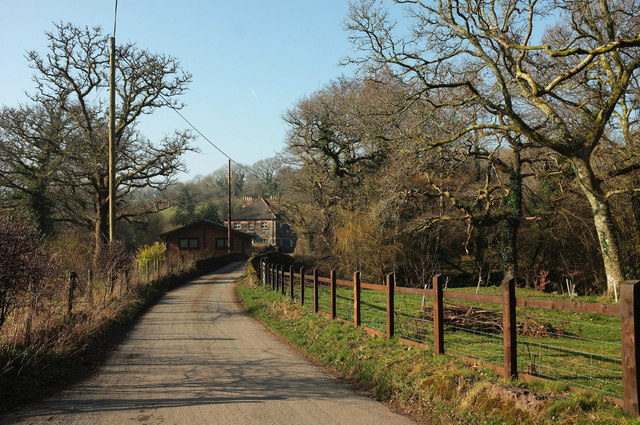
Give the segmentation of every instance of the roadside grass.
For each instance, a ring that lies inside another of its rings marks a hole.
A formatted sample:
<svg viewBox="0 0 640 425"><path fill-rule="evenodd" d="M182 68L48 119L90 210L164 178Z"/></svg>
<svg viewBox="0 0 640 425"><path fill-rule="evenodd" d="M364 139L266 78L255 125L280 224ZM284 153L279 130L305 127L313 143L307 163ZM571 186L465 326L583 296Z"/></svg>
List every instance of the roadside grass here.
<svg viewBox="0 0 640 425"><path fill-rule="evenodd" d="M44 346L27 345L13 348L9 359L2 359L7 363L12 363L16 366L0 375L0 413L5 413L21 405L39 400L89 376L102 364L109 354L126 336L127 331L132 327L138 317L159 299L166 292L195 277L192 272L178 276L174 275L152 282L148 285L137 287L126 297L114 301L109 308L102 309L100 315L84 322L66 322L62 320L47 331L51 336L42 336L53 341L54 333L62 337Z"/></svg>
<svg viewBox="0 0 640 425"><path fill-rule="evenodd" d="M338 321L333 321L309 311L311 291L304 293L307 301L304 307L289 302L289 297L255 285L255 273L248 262L249 275L238 283L237 294L249 312L292 343L301 348L313 359L331 368L335 373L356 383L376 397L426 423L485 424L517 423L572 424L640 423L629 417L618 407L604 401L602 395L586 391L571 391L562 382L524 384L518 381L507 381L496 376L492 371L468 364L452 356L434 356L431 349L419 349L400 343L397 338L390 341L367 334L363 329ZM384 302L378 299L383 293L368 297L367 303L375 307L370 311L379 311ZM338 317L349 316L347 302L342 302L344 310L339 310ZM422 300L407 299L406 304L418 307ZM374 317L370 322L373 328L378 319ZM363 308L363 321L367 316Z"/></svg>

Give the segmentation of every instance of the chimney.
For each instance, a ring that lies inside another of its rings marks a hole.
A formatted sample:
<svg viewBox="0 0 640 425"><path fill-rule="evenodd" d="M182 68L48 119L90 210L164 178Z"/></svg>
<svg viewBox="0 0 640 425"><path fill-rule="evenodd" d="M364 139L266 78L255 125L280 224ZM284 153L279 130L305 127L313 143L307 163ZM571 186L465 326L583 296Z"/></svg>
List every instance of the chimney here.
<svg viewBox="0 0 640 425"><path fill-rule="evenodd" d="M252 196L243 196L242 203L242 208L244 208L253 202L253 200Z"/></svg>

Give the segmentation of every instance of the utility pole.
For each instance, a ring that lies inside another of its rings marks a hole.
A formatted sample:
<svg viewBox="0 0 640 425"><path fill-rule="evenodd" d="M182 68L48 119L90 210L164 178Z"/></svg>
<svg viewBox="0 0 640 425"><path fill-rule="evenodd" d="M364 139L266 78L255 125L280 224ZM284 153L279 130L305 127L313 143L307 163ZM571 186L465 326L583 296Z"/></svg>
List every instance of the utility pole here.
<svg viewBox="0 0 640 425"><path fill-rule="evenodd" d="M231 159L229 159L228 162L228 229L227 227L228 235L228 253L232 253L231 246Z"/></svg>
<svg viewBox="0 0 640 425"><path fill-rule="evenodd" d="M109 241L114 242L114 230L115 198L115 113L115 30L114 32L114 36L110 38L110 94L109 117Z"/></svg>

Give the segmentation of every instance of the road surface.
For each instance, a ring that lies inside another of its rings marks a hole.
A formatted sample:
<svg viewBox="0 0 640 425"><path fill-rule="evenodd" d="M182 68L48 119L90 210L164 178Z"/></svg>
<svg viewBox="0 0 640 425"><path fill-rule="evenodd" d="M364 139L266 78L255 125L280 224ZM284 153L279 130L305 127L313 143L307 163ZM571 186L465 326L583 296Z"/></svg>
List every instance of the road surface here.
<svg viewBox="0 0 640 425"><path fill-rule="evenodd" d="M244 263L235 263L217 272L199 278L165 295L160 302L146 313L118 349L95 376L53 398L23 409L0 420L4 424L164 424L410 424L411 420L390 411L386 406L345 387L276 339L258 323L249 317L233 299L233 282L244 270Z"/></svg>

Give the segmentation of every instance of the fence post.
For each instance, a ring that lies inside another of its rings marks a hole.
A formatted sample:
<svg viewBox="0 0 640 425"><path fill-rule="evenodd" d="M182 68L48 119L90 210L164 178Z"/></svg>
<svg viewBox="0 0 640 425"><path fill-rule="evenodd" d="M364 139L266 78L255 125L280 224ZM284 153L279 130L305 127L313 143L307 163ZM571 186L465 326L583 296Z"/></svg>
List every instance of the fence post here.
<svg viewBox="0 0 640 425"><path fill-rule="evenodd" d="M515 285L515 278L503 280L502 285L503 321L504 362L504 377L508 379L512 379L517 377L517 344L516 333L517 329L516 324L516 308Z"/></svg>
<svg viewBox="0 0 640 425"><path fill-rule="evenodd" d="M331 320L336 319L337 316L336 311L336 270L332 269L330 273L330 286L331 302L331 306L330 310Z"/></svg>
<svg viewBox="0 0 640 425"><path fill-rule="evenodd" d="M265 262L264 264L264 259L261 259L259 265L260 263L258 272L259 276L259 281L261 285L265 285L265 279L264 270Z"/></svg>
<svg viewBox="0 0 640 425"><path fill-rule="evenodd" d="M639 398L640 390L640 281L631 281L622 282L620 289L621 325L622 350L623 400L624 410L629 414L635 416L640 416ZM639 313L636 316L636 308Z"/></svg>
<svg viewBox="0 0 640 425"><path fill-rule="evenodd" d="M301 267L300 270L300 305L304 307L304 291L305 287L304 284L305 282L304 267Z"/></svg>
<svg viewBox="0 0 640 425"><path fill-rule="evenodd" d="M282 265L280 267L280 276L281 288L281 292L284 296L286 294L285 279L285 267L286 266Z"/></svg>
<svg viewBox="0 0 640 425"><path fill-rule="evenodd" d="M395 281L395 274L388 274L386 278L387 292L387 320L386 339L392 339L394 335L394 303Z"/></svg>
<svg viewBox="0 0 640 425"><path fill-rule="evenodd" d="M87 299L90 306L93 306L93 273L91 269L88 270L87 283L87 290L86 288L87 295Z"/></svg>
<svg viewBox="0 0 640 425"><path fill-rule="evenodd" d="M444 354L444 319L443 296L443 279L441 275L437 275L433 277L433 299L434 343L434 355Z"/></svg>
<svg viewBox="0 0 640 425"><path fill-rule="evenodd" d="M273 275L272 265L271 263L267 263L267 276L268 284L271 290L275 289L274 288Z"/></svg>
<svg viewBox="0 0 640 425"><path fill-rule="evenodd" d="M360 298L361 286L361 279L360 272L356 271L353 278L354 282L354 326L359 327L361 324Z"/></svg>
<svg viewBox="0 0 640 425"><path fill-rule="evenodd" d="M295 300L294 291L294 274L293 267L291 264L289 268L290 280L290 300L293 302Z"/></svg>
<svg viewBox="0 0 640 425"><path fill-rule="evenodd" d="M317 268L314 268L313 273L313 285L314 305L314 313L318 313L319 309L318 290L318 277Z"/></svg>
<svg viewBox="0 0 640 425"><path fill-rule="evenodd" d="M67 312L67 317L70 322L72 315L74 295L76 287L76 283L77 275L75 271L70 271L68 279L69 279L68 301Z"/></svg>
<svg viewBox="0 0 640 425"><path fill-rule="evenodd" d="M275 278L276 288L276 292L280 292L280 265L276 264L275 267Z"/></svg>
<svg viewBox="0 0 640 425"><path fill-rule="evenodd" d="M278 274L277 269L275 264L271 264L271 288L275 291L279 290L278 289Z"/></svg>

